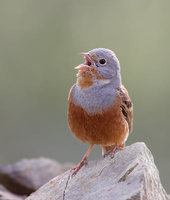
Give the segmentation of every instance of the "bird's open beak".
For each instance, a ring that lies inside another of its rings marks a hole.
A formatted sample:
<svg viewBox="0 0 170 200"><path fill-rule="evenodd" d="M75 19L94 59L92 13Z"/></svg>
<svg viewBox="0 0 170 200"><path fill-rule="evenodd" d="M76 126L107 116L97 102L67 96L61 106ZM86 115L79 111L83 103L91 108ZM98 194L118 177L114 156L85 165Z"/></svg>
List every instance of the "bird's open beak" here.
<svg viewBox="0 0 170 200"><path fill-rule="evenodd" d="M93 63L94 65L94 62L91 57L89 53L81 53L79 54L85 58L85 63L81 64L74 68L77 70L81 70L88 69Z"/></svg>

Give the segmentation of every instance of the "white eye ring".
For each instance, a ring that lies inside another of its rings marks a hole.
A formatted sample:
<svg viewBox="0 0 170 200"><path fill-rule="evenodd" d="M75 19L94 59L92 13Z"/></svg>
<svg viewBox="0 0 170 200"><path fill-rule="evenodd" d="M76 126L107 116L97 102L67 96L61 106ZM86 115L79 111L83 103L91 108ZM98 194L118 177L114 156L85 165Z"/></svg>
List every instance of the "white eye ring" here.
<svg viewBox="0 0 170 200"><path fill-rule="evenodd" d="M102 58L102 59L99 60L99 63L103 65L106 64L106 60Z"/></svg>

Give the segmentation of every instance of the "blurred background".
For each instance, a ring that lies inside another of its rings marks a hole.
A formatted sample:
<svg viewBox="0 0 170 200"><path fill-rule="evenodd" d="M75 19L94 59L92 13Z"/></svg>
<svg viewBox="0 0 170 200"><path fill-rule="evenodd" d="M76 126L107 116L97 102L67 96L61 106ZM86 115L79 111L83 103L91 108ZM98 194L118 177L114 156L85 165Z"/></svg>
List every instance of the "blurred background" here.
<svg viewBox="0 0 170 200"><path fill-rule="evenodd" d="M134 1L136 0L122 1L110 0L106 1L90 0L82 1L74 0L70 1L62 0L27 0L23 1L19 0L12 1L8 0L0 0L0 7L0 120L0 165L12 163L24 158L30 158L42 156L53 158L61 162L79 162L89 145L83 144L73 137L67 125L67 98L70 88L76 80L76 71L72 68L85 61L77 54L98 47L103 47L113 49L120 60L123 83L127 87L134 104L134 129L127 142L128 145L139 141L145 142L152 152L157 166L160 172L160 176L164 187L170 194L170 180L169 176L170 162L170 138L169 134L170 118L170 36L170 1L166 0ZM95 159L101 157L101 147L95 147L89 159Z"/></svg>

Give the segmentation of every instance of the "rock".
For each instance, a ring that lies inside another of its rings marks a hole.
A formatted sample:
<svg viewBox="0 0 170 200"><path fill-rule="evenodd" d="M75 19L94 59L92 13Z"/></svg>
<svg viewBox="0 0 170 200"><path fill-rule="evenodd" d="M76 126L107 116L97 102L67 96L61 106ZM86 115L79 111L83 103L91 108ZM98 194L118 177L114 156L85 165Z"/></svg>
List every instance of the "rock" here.
<svg viewBox="0 0 170 200"><path fill-rule="evenodd" d="M4 187L1 185L0 186L0 200L24 200L27 196L16 195L10 192Z"/></svg>
<svg viewBox="0 0 170 200"><path fill-rule="evenodd" d="M14 164L1 167L0 168L0 183L4 186L10 191L17 194L24 195L29 195L47 182L51 179L60 174L71 168L74 165L69 163L63 164L63 165L54 160L45 158L39 158L37 159L27 159L21 160L21 161Z"/></svg>
<svg viewBox="0 0 170 200"><path fill-rule="evenodd" d="M76 175L72 177L70 170L61 175L58 176L51 180L26 199L27 200L45 200L49 199L62 200L106 200L168 200L168 197L160 182L159 173L156 167L151 153L148 149L144 143L136 143L127 147L122 150L118 151L113 160L108 156L97 161L91 161L88 165L83 167Z"/></svg>
<svg viewBox="0 0 170 200"><path fill-rule="evenodd" d="M20 196L13 194L8 191L1 191L0 189L0 200L23 200L27 197L25 196Z"/></svg>

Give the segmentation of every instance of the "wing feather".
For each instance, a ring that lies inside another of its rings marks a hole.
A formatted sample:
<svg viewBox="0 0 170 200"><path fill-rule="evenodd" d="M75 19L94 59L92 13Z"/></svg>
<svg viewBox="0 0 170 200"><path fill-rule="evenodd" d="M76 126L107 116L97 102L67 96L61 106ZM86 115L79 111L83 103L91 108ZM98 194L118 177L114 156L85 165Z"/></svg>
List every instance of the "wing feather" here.
<svg viewBox="0 0 170 200"><path fill-rule="evenodd" d="M133 121L133 105L128 93L128 92L124 86L123 85L121 86L117 89L118 91L119 96L121 100L120 104L120 108L124 117L128 124L129 128L129 133L133 132L132 131Z"/></svg>

